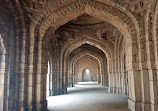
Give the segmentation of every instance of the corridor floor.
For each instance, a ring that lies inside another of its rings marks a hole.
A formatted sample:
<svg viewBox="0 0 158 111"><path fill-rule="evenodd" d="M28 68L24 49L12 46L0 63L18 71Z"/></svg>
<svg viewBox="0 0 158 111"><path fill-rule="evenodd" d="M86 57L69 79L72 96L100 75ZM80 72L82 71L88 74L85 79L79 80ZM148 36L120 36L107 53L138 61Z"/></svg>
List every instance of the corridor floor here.
<svg viewBox="0 0 158 111"><path fill-rule="evenodd" d="M107 88L103 87L98 84L79 84L81 85L76 85L76 86L72 88L68 88L68 94L55 96L51 97L48 97L48 110L51 111L130 111L127 107L127 96L117 94L113 94L109 93L108 92Z"/></svg>

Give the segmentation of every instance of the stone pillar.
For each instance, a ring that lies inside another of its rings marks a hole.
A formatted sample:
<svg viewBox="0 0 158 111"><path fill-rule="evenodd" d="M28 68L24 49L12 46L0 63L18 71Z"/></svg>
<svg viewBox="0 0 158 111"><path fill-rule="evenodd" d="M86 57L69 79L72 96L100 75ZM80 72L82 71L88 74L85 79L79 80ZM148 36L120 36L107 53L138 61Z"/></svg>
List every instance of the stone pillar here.
<svg viewBox="0 0 158 111"><path fill-rule="evenodd" d="M58 84L57 80L58 82L57 78L58 80L57 75L57 70L58 72L57 65L57 57L55 55L55 57L51 59L53 59L52 62L53 66L52 64L52 73L51 71L52 75L52 78L49 79L52 79L52 92L51 90L52 93L50 94L55 95L57 95L57 90L58 92L57 88Z"/></svg>
<svg viewBox="0 0 158 111"><path fill-rule="evenodd" d="M115 67L115 60L113 60L113 70L112 71L113 75L112 73L113 77L113 88L112 89L114 94L116 91L116 74L115 70L116 72Z"/></svg>
<svg viewBox="0 0 158 111"><path fill-rule="evenodd" d="M60 72L60 65L59 58L57 58L57 74L56 72L57 78L57 92L58 96L59 94L63 94L61 92L62 85L61 87L62 83L62 77L61 79L62 74Z"/></svg>
<svg viewBox="0 0 158 111"><path fill-rule="evenodd" d="M67 62L69 62L65 59L68 59L66 57L62 60L64 60L63 63L63 72L62 73L63 75L62 80L63 78L62 89L62 94L66 94L67 92L68 76L68 66Z"/></svg>
<svg viewBox="0 0 158 111"><path fill-rule="evenodd" d="M158 107L156 106L158 103L158 94L157 79L156 77L157 73L156 66L155 57L154 50L155 52L154 47L154 43L153 41L149 41L146 43L147 47L147 66L149 75L149 79L150 83L149 82L150 88L149 87L150 91L150 102L149 102L151 109L151 111L155 111L158 110Z"/></svg>
<svg viewBox="0 0 158 111"><path fill-rule="evenodd" d="M156 76L158 72L158 70L149 70L149 74L150 88L150 97L151 105L150 103L151 107L151 111L157 111L158 109L158 92L157 77Z"/></svg>
<svg viewBox="0 0 158 111"><path fill-rule="evenodd" d="M157 54L158 50L158 24L157 26L158 22L158 1L154 1L156 2L155 5L153 16L151 20L153 20L148 22L150 23L151 21L152 25L152 36L154 44L154 51L153 49L150 54L153 54L153 51L155 52L155 59L154 61L151 61L151 69L149 72L150 86L150 91L151 107L151 111L157 111L158 109L158 52ZM152 67L154 67L154 63L156 68L155 71ZM150 16L149 14L148 16ZM149 34L151 34L150 32ZM155 61L155 64L154 62Z"/></svg>
<svg viewBox="0 0 158 111"><path fill-rule="evenodd" d="M103 86L107 86L108 88L108 76L107 78L108 74L109 73L103 73L102 76L102 84Z"/></svg>
<svg viewBox="0 0 158 111"><path fill-rule="evenodd" d="M34 75L33 88L33 104L32 109L35 111L46 111L47 109L46 92L46 79L47 71L48 55L47 48L42 46L44 45L44 44L42 40L41 40L37 37L35 41L35 48L36 52L34 52L34 62L35 60L34 69L34 73L33 77Z"/></svg>
<svg viewBox="0 0 158 111"><path fill-rule="evenodd" d="M48 73L47 77L49 74L49 79L48 77L49 81L48 85L49 83L49 89L47 91L49 90L49 94L46 96L53 96L53 80L54 82L53 74L53 70L51 70L50 73Z"/></svg>
<svg viewBox="0 0 158 111"><path fill-rule="evenodd" d="M16 37L15 35L16 39L16 60L15 75L15 97L14 99L16 100L14 100L16 104L15 105L13 109L11 110L16 110L23 111L25 107L24 102L24 94L25 80L24 82L25 76L25 61L26 63L25 59L26 61L25 57L26 53L25 47L26 49L26 35L23 33L23 35L21 35L21 31L23 30L19 29L22 27L18 27L16 30ZM26 30L24 27L23 31L24 33Z"/></svg>
<svg viewBox="0 0 158 111"><path fill-rule="evenodd" d="M116 86L117 88L116 77L117 77L116 74L116 60L114 58L113 63L113 93L116 93Z"/></svg>
<svg viewBox="0 0 158 111"><path fill-rule="evenodd" d="M141 88L142 92L141 90L142 94L141 107L142 109L140 110L145 111L149 111L151 110L150 105L150 93L149 88L150 90L149 83L149 73L147 69L147 59L146 61L147 57L147 55L148 51L146 54L146 49L148 48L144 46L146 46L145 44L145 40L141 40L139 43L139 53L140 51L139 59L140 63L139 61L139 67L141 75ZM136 57L135 58L136 60Z"/></svg>
<svg viewBox="0 0 158 111"><path fill-rule="evenodd" d="M109 60L109 71L108 75L109 83L109 87L108 91L111 92L112 92L113 84L113 76L112 69L113 61L111 60Z"/></svg>
<svg viewBox="0 0 158 111"><path fill-rule="evenodd" d="M8 45L9 44L4 44L4 40L1 36L1 33L0 35L0 111L4 111L7 110L6 107L7 109L7 105L6 105L8 101L8 94L7 96L8 90L7 92L8 88L7 89L8 83L7 85L8 81L7 79L9 74L7 73L8 69L8 67L7 67L9 63L8 64L9 60L7 60L8 52L6 51L7 47L4 45Z"/></svg>
<svg viewBox="0 0 158 111"><path fill-rule="evenodd" d="M135 111L141 111L141 95L142 97L141 92L141 81L140 77L141 79L139 68L138 70L139 66L139 63L136 61L135 61L134 57L138 56L138 47L137 43L133 43L129 45L126 48L127 53L126 54L127 57L125 58L128 58L126 62L128 74L128 80L129 90L129 94L128 105L130 110Z"/></svg>
<svg viewBox="0 0 158 111"><path fill-rule="evenodd" d="M40 68L41 72L41 77L40 88L41 92L40 99L40 104L41 106L40 107L41 111L47 111L47 106L46 93L46 89L47 83L46 85L47 79L48 66L47 68L48 60L48 46L47 45L43 45L45 46L41 49L43 50L42 53L42 58L38 60L41 60L41 70Z"/></svg>
<svg viewBox="0 0 158 111"><path fill-rule="evenodd" d="M29 52L28 58L29 62L28 60L28 69L25 69L29 71L28 72L27 77L28 75L27 85L25 86L27 90L26 95L25 95L27 100L26 105L27 103L27 108L25 108L29 111L32 111L33 94L33 86L34 86L33 82L35 78L34 79L34 74L33 69L34 71L33 67L34 69L33 65L34 61L34 44L35 40L34 37L34 33L35 29L33 25L30 25L30 34L29 41L29 45L28 50L29 48L28 54Z"/></svg>
<svg viewBox="0 0 158 111"><path fill-rule="evenodd" d="M124 84L125 90L125 95L128 95L128 75L126 71L124 72L125 76L125 80Z"/></svg>
<svg viewBox="0 0 158 111"><path fill-rule="evenodd" d="M115 61L115 93L118 93L119 80L118 69L118 58L116 56Z"/></svg>
<svg viewBox="0 0 158 111"><path fill-rule="evenodd" d="M150 90L149 85L149 75L148 70L141 70L141 80L142 84L141 82L142 90L142 105L141 103L142 107L142 111L150 111L150 93L149 88Z"/></svg>
<svg viewBox="0 0 158 111"><path fill-rule="evenodd" d="M62 64L63 66L62 61L60 57L58 62L59 72L57 73L58 75L57 74L58 80L58 94L62 94L62 90L63 86L62 88L63 84L63 76L62 67L63 69Z"/></svg>
<svg viewBox="0 0 158 111"><path fill-rule="evenodd" d="M122 80L121 86L122 94L127 95L127 87L126 84L127 86L126 81L126 73L125 69L126 71L125 66L125 61L124 54L122 55L121 64L121 82Z"/></svg>
<svg viewBox="0 0 158 111"><path fill-rule="evenodd" d="M67 62L67 86L65 87L72 87L72 69L73 68L69 67L73 65L71 63L69 59Z"/></svg>
<svg viewBox="0 0 158 111"><path fill-rule="evenodd" d="M2 56L4 57L4 60L2 59L1 60L0 65L1 69L0 67L0 81L1 79L0 84L0 90L1 88L0 93L0 110L3 111L5 111L3 109L5 108L3 107L4 101L4 91L5 81L4 83L5 77L5 61L4 62L5 59L5 55L2 55L0 55L1 59L2 58Z"/></svg>
<svg viewBox="0 0 158 111"><path fill-rule="evenodd" d="M68 77L67 79L68 73L68 71L65 72L64 70L63 74L63 78L62 76L63 80L62 89L62 94L66 94L67 92L67 85Z"/></svg>

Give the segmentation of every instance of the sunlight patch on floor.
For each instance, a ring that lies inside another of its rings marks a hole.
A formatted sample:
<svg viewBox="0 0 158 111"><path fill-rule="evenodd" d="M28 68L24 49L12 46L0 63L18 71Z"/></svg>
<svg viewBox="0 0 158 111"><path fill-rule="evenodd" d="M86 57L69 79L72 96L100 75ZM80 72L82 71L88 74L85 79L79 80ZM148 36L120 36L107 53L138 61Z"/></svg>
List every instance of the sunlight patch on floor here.
<svg viewBox="0 0 158 111"><path fill-rule="evenodd" d="M92 87L87 87L91 85L86 85L85 84L81 87L79 86L71 88L68 88L68 94L63 95L53 96L48 98L48 109L51 111L129 111L127 107L127 96L122 95L118 94L114 94L108 93L108 89L104 87L101 87L100 84L96 85L92 85L90 86Z"/></svg>

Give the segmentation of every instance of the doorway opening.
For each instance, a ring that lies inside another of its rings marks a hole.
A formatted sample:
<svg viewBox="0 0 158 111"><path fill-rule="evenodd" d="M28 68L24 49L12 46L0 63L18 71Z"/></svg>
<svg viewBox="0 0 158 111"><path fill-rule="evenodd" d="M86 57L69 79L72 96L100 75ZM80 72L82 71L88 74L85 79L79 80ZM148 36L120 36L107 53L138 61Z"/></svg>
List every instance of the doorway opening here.
<svg viewBox="0 0 158 111"><path fill-rule="evenodd" d="M93 75L92 77L91 73L89 69L83 69L82 74L82 82L88 82L93 81Z"/></svg>

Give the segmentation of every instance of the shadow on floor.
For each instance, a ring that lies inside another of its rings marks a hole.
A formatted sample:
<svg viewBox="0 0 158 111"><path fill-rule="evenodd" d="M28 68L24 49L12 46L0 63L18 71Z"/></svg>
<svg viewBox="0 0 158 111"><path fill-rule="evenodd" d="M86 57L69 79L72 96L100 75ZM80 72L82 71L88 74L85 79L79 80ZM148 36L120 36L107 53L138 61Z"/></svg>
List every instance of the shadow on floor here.
<svg viewBox="0 0 158 111"><path fill-rule="evenodd" d="M89 88L85 87L71 87L73 88L69 88L67 89L68 93L68 94L77 93L81 93L90 92L90 93L94 91L100 92L104 92L108 93L108 89L104 87L93 87Z"/></svg>

